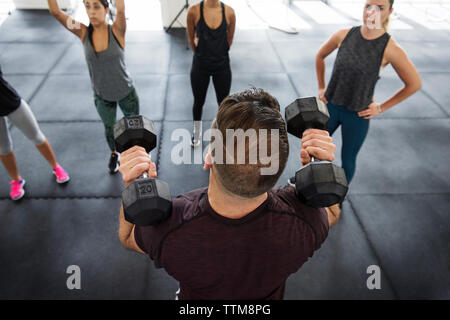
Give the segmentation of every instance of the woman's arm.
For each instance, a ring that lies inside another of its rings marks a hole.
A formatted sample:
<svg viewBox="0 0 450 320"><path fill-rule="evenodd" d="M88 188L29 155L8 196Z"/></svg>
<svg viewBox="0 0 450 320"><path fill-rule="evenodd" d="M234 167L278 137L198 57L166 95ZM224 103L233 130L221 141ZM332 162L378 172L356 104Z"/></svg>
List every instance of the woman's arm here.
<svg viewBox="0 0 450 320"><path fill-rule="evenodd" d="M196 12L198 5L195 6L191 7L190 7L187 14L187 28L188 40L192 50L195 51L196 45L197 47L196 41L195 28L197 17L197 12Z"/></svg>
<svg viewBox="0 0 450 320"><path fill-rule="evenodd" d="M230 7L227 6L227 7L229 11L229 22L227 34L227 38L229 46L231 47L231 45L232 45L235 32L236 22L236 18L234 10Z"/></svg>
<svg viewBox="0 0 450 320"><path fill-rule="evenodd" d="M117 0L115 1L116 7L116 15L115 20L112 26L115 30L117 35L123 38L125 38L126 29L127 25L126 22L125 9L125 5L124 0Z"/></svg>
<svg viewBox="0 0 450 320"><path fill-rule="evenodd" d="M418 91L422 86L421 78L416 68L403 49L392 39L386 49L386 59L392 66L404 84L404 87L393 96L385 102L381 104L381 111L385 111L400 103Z"/></svg>
<svg viewBox="0 0 450 320"><path fill-rule="evenodd" d="M323 102L328 103L328 102L324 96L326 86L325 81L325 68L326 70L325 58L338 48L348 33L350 29L344 29L346 30L341 30L332 35L328 41L320 48L316 56L316 71L318 83L319 93L319 97Z"/></svg>
<svg viewBox="0 0 450 320"><path fill-rule="evenodd" d="M83 40L87 27L83 24L75 20L60 9L58 5L57 0L47 0L50 13L68 30L77 36L82 40Z"/></svg>
<svg viewBox="0 0 450 320"><path fill-rule="evenodd" d="M380 104L374 101L370 104L368 108L358 113L359 116L365 119L370 119L400 103L412 95L420 89L422 85L420 76L414 65L408 57L405 51L401 47L397 45L393 39L391 39L385 51L385 59L390 63L391 63L394 69L404 84L404 87L384 103Z"/></svg>

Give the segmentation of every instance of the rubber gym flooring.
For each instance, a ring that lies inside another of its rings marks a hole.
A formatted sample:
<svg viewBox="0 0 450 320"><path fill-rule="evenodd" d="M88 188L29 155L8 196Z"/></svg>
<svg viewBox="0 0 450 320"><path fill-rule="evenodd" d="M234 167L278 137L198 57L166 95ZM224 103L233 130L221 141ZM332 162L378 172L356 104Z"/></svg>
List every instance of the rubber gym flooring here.
<svg viewBox="0 0 450 320"><path fill-rule="evenodd" d="M16 203L8 199L9 178L4 168L0 166L0 299L173 299L179 284L145 256L123 249L117 236L121 186L121 175L110 176L107 170L108 152L101 123L95 109L87 70L79 41L65 30L45 11L16 11L0 26L0 63L6 78L30 104L59 161L69 171L72 181L66 186L57 186L47 164L28 140L15 127L11 128L20 173L27 181L25 198ZM300 270L288 279L285 299L450 299L450 169L450 115L448 82L450 78L450 30L429 30L413 21L407 21L415 30L393 30L392 34L405 49L421 73L424 87L413 97L371 122L368 138L359 155L356 175L345 203L340 221L322 247ZM169 182L173 196L208 184L208 177L200 165L173 165L169 156L176 142L171 140L171 132L178 128L191 129L191 105L193 101L189 80L192 53L186 50L183 31L177 29L169 34L163 31L129 32L127 36L127 62L141 100L141 112L156 123L159 134L159 148L151 153L157 163L160 178ZM321 44L336 30L337 26L321 25L304 16L313 28L291 36L272 29L252 30L237 30L231 53L233 76L232 92L252 86L262 87L277 97L283 107L297 97L317 94L314 67L315 53ZM383 75L376 89L376 99L384 100L402 86L391 67ZM283 185L299 166L299 140L290 136L292 149L288 165L278 184ZM67 290L67 270L72 264L81 268L81 290ZM368 278L367 267L378 265L381 271L381 290L369 290L366 284ZM211 85L204 111L204 129L208 127L216 112L215 96ZM334 137L338 146L337 161L339 165L341 140L339 130ZM328 61L328 76L334 59L333 55Z"/></svg>

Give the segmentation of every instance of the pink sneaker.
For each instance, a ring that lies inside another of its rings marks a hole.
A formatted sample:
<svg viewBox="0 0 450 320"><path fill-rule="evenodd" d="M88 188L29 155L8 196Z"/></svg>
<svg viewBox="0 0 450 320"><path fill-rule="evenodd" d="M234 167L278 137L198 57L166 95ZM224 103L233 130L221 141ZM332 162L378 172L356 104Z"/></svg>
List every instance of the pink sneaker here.
<svg viewBox="0 0 450 320"><path fill-rule="evenodd" d="M20 177L20 180L14 180L10 182L11 187L10 198L15 201L21 199L25 194L23 187L25 184L25 180L22 179L22 177Z"/></svg>
<svg viewBox="0 0 450 320"><path fill-rule="evenodd" d="M53 170L54 175L55 173L56 178L56 182L60 184L68 182L70 179L70 178L66 171L59 165L57 165Z"/></svg>

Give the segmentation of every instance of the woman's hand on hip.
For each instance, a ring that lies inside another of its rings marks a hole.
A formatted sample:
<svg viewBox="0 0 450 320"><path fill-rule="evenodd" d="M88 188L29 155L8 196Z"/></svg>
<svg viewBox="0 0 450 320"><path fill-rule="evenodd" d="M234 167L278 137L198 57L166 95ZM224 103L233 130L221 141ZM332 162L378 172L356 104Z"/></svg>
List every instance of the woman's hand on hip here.
<svg viewBox="0 0 450 320"><path fill-rule="evenodd" d="M319 100L320 100L326 104L328 104L328 101L325 96L326 90L326 88L321 88L323 89L319 89L318 96Z"/></svg>
<svg viewBox="0 0 450 320"><path fill-rule="evenodd" d="M370 119L382 113L382 108L380 104L374 101L374 102L371 103L368 108L362 111L358 112L358 116L363 118L366 119Z"/></svg>

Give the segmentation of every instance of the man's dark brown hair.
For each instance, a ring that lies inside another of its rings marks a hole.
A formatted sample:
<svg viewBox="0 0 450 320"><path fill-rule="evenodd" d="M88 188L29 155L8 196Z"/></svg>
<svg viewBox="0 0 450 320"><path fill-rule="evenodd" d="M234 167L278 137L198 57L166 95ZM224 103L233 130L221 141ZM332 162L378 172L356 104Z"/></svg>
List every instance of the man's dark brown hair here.
<svg viewBox="0 0 450 320"><path fill-rule="evenodd" d="M275 174L269 175L261 175L261 168L269 167L270 164L261 164L258 152L257 164L252 164L249 160L249 150L251 142L246 139L245 150L245 164L238 164L237 159L237 143L235 138L233 143L235 148L233 164L228 164L224 161L221 165L217 160L213 165L213 169L217 170L218 179L225 189L233 194L247 198L255 197L263 194L269 190L276 184L286 165L289 153L289 145L285 122L280 112L280 107L278 101L268 93L261 89L253 88L228 96L220 105L216 119L212 126L221 132L223 139L223 159L227 159L227 148L226 129L241 129L246 132L249 129L255 129L258 139L254 143L255 147L259 150L259 129L265 129L268 131L267 138L267 152L268 156L273 155L278 153L278 170ZM279 139L279 150L271 150L271 129L277 130ZM214 149L212 155L214 160Z"/></svg>

